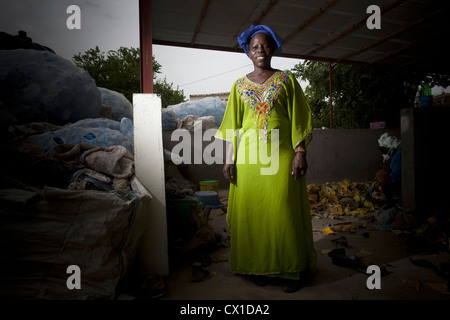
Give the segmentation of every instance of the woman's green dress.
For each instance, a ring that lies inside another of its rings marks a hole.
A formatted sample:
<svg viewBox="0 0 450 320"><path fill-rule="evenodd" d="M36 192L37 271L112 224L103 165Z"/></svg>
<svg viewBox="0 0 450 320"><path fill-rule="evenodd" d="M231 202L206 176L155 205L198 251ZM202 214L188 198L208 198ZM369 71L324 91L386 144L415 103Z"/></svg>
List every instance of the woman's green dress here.
<svg viewBox="0 0 450 320"><path fill-rule="evenodd" d="M233 85L222 122L215 136L233 143L235 168L234 183L230 184L228 203L227 220L231 237L231 270L237 273L274 276L291 279L299 279L300 273L314 274L316 264L316 253L314 248L308 196L304 176L296 181L291 174L295 147L304 139L307 146L311 138L311 111L299 83L289 71L277 71L262 84L254 82L246 76L237 80Z"/></svg>

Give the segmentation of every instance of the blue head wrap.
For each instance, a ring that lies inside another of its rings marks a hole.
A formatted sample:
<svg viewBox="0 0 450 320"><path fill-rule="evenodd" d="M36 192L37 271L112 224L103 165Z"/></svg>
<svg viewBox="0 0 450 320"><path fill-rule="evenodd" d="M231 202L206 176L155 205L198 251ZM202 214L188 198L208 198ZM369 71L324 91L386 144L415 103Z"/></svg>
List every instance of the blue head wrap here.
<svg viewBox="0 0 450 320"><path fill-rule="evenodd" d="M279 36L269 27L265 25L251 25L251 27L242 33L238 38L238 42L241 48L243 49L247 56L249 56L249 44L253 36L258 33L263 33L267 35L273 41L274 47L274 54L278 54L282 52L281 50L281 46L284 40Z"/></svg>

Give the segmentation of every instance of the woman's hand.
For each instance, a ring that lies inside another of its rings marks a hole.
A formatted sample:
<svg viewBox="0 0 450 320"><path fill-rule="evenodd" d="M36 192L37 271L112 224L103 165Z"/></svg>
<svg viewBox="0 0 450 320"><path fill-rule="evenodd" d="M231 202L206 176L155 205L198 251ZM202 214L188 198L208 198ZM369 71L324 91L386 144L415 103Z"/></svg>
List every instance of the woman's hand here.
<svg viewBox="0 0 450 320"><path fill-rule="evenodd" d="M291 173L294 177L295 180L306 174L307 170L306 152L296 152L294 158L292 162L292 173Z"/></svg>
<svg viewBox="0 0 450 320"><path fill-rule="evenodd" d="M234 178L235 170L235 166L234 164L230 164L226 163L223 167L223 173L225 177L230 183L233 182Z"/></svg>
<svg viewBox="0 0 450 320"><path fill-rule="evenodd" d="M236 172L235 167L233 159L233 144L227 141L226 146L226 159L225 163L223 167L223 172L225 179L231 183L234 179L235 170Z"/></svg>

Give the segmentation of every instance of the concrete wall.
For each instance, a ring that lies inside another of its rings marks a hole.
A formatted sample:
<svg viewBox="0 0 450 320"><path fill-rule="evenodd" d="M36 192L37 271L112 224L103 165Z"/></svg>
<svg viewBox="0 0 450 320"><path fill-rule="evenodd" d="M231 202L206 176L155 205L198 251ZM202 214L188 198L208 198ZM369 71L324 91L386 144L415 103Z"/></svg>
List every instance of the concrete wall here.
<svg viewBox="0 0 450 320"><path fill-rule="evenodd" d="M449 187L449 181L450 175L448 167L447 146L449 145L450 135L448 128L448 122L450 118L450 108L446 107L431 107L427 108L412 108L402 109L401 116L402 162L402 206L411 211L416 212L422 217L426 217L440 211L444 211L449 212L447 200Z"/></svg>
<svg viewBox="0 0 450 320"><path fill-rule="evenodd" d="M399 130L376 129L342 130L332 129L334 130L313 130L313 138L308 148L308 163L309 167L307 175L307 183L321 183L335 181L340 181L347 178L353 181L363 182L364 181L372 181L382 161L381 153L378 146L378 138L385 132L400 137ZM200 180L217 179L221 188L228 188L228 184L223 177L222 170L223 164L217 164L207 165L203 164L188 164L184 166L185 171L190 175L191 181L196 183ZM170 150L181 141L171 141L171 132L163 132L163 144L166 149ZM192 146L191 153L192 163L194 159L195 146ZM212 142L210 141L203 141L202 147L204 148ZM191 141L196 139L191 132ZM223 145L223 155L226 153Z"/></svg>
<svg viewBox="0 0 450 320"><path fill-rule="evenodd" d="M399 130L377 129L360 129L356 130L342 129L334 129L332 130L313 130L313 138L308 148L308 164L307 183L321 183L335 181L340 181L346 178L357 182L373 181L374 177L382 162L382 158L378 143L378 139L385 131L391 135L400 137Z"/></svg>

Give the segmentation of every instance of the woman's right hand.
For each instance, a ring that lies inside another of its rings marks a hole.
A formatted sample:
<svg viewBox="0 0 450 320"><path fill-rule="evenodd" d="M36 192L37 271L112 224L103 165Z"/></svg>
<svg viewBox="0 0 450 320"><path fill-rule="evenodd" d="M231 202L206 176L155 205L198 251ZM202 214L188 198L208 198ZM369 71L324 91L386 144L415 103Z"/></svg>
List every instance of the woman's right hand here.
<svg viewBox="0 0 450 320"><path fill-rule="evenodd" d="M234 178L235 170L235 165L233 164L229 164L225 163L223 167L223 173L225 177L230 183L233 182Z"/></svg>

